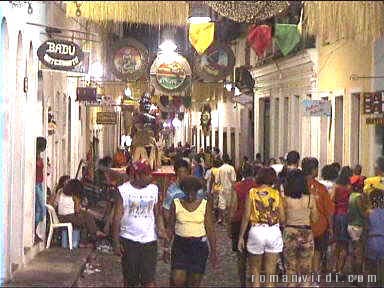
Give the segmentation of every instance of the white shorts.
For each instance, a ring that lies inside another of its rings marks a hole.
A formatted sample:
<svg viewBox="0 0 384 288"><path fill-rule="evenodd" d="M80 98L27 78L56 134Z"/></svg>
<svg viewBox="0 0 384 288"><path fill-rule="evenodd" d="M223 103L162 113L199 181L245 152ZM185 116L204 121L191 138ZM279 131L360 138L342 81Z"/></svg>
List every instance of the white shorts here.
<svg viewBox="0 0 384 288"><path fill-rule="evenodd" d="M248 238L247 243L247 251L251 254L256 255L260 255L266 253L279 253L283 251L283 243L282 234L278 224L274 225L275 226L270 226L266 224L254 224L250 229Z"/></svg>

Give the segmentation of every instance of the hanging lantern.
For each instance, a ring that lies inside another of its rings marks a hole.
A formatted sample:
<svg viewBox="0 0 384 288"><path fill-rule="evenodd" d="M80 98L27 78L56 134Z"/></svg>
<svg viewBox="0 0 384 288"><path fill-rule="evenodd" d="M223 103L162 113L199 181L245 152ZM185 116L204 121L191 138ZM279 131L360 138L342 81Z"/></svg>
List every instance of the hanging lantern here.
<svg viewBox="0 0 384 288"><path fill-rule="evenodd" d="M183 121L184 117L184 112L180 112L179 114L178 112L178 119L181 121Z"/></svg>

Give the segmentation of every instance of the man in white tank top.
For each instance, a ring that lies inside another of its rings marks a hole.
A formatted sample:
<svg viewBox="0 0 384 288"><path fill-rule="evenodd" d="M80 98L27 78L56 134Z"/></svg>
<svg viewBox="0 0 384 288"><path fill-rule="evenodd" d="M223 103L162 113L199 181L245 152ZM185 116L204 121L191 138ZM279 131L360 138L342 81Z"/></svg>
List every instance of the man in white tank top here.
<svg viewBox="0 0 384 288"><path fill-rule="evenodd" d="M157 257L157 237L166 237L163 221L163 216L161 218L158 200L159 189L155 184L150 184L152 179L150 165L145 161L139 161L132 164L130 170L133 180L118 187L120 192L117 197L113 227L113 241L115 253L122 256L122 267L125 287L135 286L139 284L146 286L150 286L155 284L155 280Z"/></svg>

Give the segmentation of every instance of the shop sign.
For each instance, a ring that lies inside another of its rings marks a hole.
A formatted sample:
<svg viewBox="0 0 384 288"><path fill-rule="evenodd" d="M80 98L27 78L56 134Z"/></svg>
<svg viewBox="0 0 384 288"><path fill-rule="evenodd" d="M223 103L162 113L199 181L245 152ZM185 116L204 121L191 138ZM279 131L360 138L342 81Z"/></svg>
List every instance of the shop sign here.
<svg viewBox="0 0 384 288"><path fill-rule="evenodd" d="M37 54L39 59L44 65L50 69L58 70L71 71L83 60L84 54L80 47L75 43L70 41L59 39L51 39L43 43L38 49Z"/></svg>
<svg viewBox="0 0 384 288"><path fill-rule="evenodd" d="M177 91L183 90L188 82L187 80L191 77L191 70L188 62L185 58L180 55L176 53L171 53L173 54L160 55L156 58L151 68L150 72L152 81L155 87L164 92Z"/></svg>
<svg viewBox="0 0 384 288"><path fill-rule="evenodd" d="M379 114L384 112L384 107L383 109L384 103L384 91L381 91L372 93L367 92L363 93L363 113L366 114Z"/></svg>
<svg viewBox="0 0 384 288"><path fill-rule="evenodd" d="M325 100L303 100L302 105L303 103L304 111L304 116L318 117L325 116L330 117L332 112L331 111L331 101Z"/></svg>
<svg viewBox="0 0 384 288"><path fill-rule="evenodd" d="M135 81L142 77L146 71L148 67L148 58L149 53L147 49L143 44L132 38L128 38L118 42L114 47L112 53L111 63L112 71L119 79L129 81Z"/></svg>
<svg viewBox="0 0 384 288"><path fill-rule="evenodd" d="M194 69L198 77L203 80L207 82L215 82L223 80L229 75L233 72L233 68L235 64L235 57L233 52L229 46L211 46L205 53L201 55L196 57L194 63Z"/></svg>
<svg viewBox="0 0 384 288"><path fill-rule="evenodd" d="M97 124L108 125L113 125L117 124L117 116L115 112L97 112L96 118L96 122Z"/></svg>
<svg viewBox="0 0 384 288"><path fill-rule="evenodd" d="M366 124L369 125L377 125L384 126L384 118L367 118L366 120Z"/></svg>
<svg viewBox="0 0 384 288"><path fill-rule="evenodd" d="M95 102L97 99L97 89L93 87L77 87L76 91L76 95L77 95L76 101L84 101Z"/></svg>

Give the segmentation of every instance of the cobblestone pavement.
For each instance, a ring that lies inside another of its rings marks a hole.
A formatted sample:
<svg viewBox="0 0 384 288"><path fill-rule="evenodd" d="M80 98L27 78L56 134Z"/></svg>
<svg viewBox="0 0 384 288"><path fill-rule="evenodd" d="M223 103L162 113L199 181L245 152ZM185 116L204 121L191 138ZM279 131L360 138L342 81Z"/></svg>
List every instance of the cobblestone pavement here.
<svg viewBox="0 0 384 288"><path fill-rule="evenodd" d="M216 226L219 258L219 267L215 270L212 269L210 263L208 263L206 273L203 279L202 287L240 287L237 273L236 256L232 251L231 246L231 241L228 237L225 229L222 225ZM78 281L76 287L123 287L123 280L122 276L120 258L111 254L96 252L96 263L100 266L99 271L89 274L83 272L83 276ZM158 287L169 287L170 264L165 264L161 259L162 251L159 247L159 258L157 266L156 280ZM357 287L345 282L343 283L322 283L320 287ZM286 284L281 283L276 285L276 287L286 287ZM367 285L362 285L359 287L364 287Z"/></svg>
<svg viewBox="0 0 384 288"><path fill-rule="evenodd" d="M236 256L231 249L231 242L227 235L225 228L222 226L217 226L217 239L219 258L219 267L214 271L209 262L207 266L206 274L203 280L202 286L207 287L238 287L239 284L236 267ZM101 271L88 274L86 270L78 281L76 287L123 287L123 282L120 258L111 254L96 252L95 256L96 256L94 268L98 269ZM159 259L157 266L156 280L158 286L163 287L169 286L170 266ZM163 250L159 249L159 257L160 259Z"/></svg>

